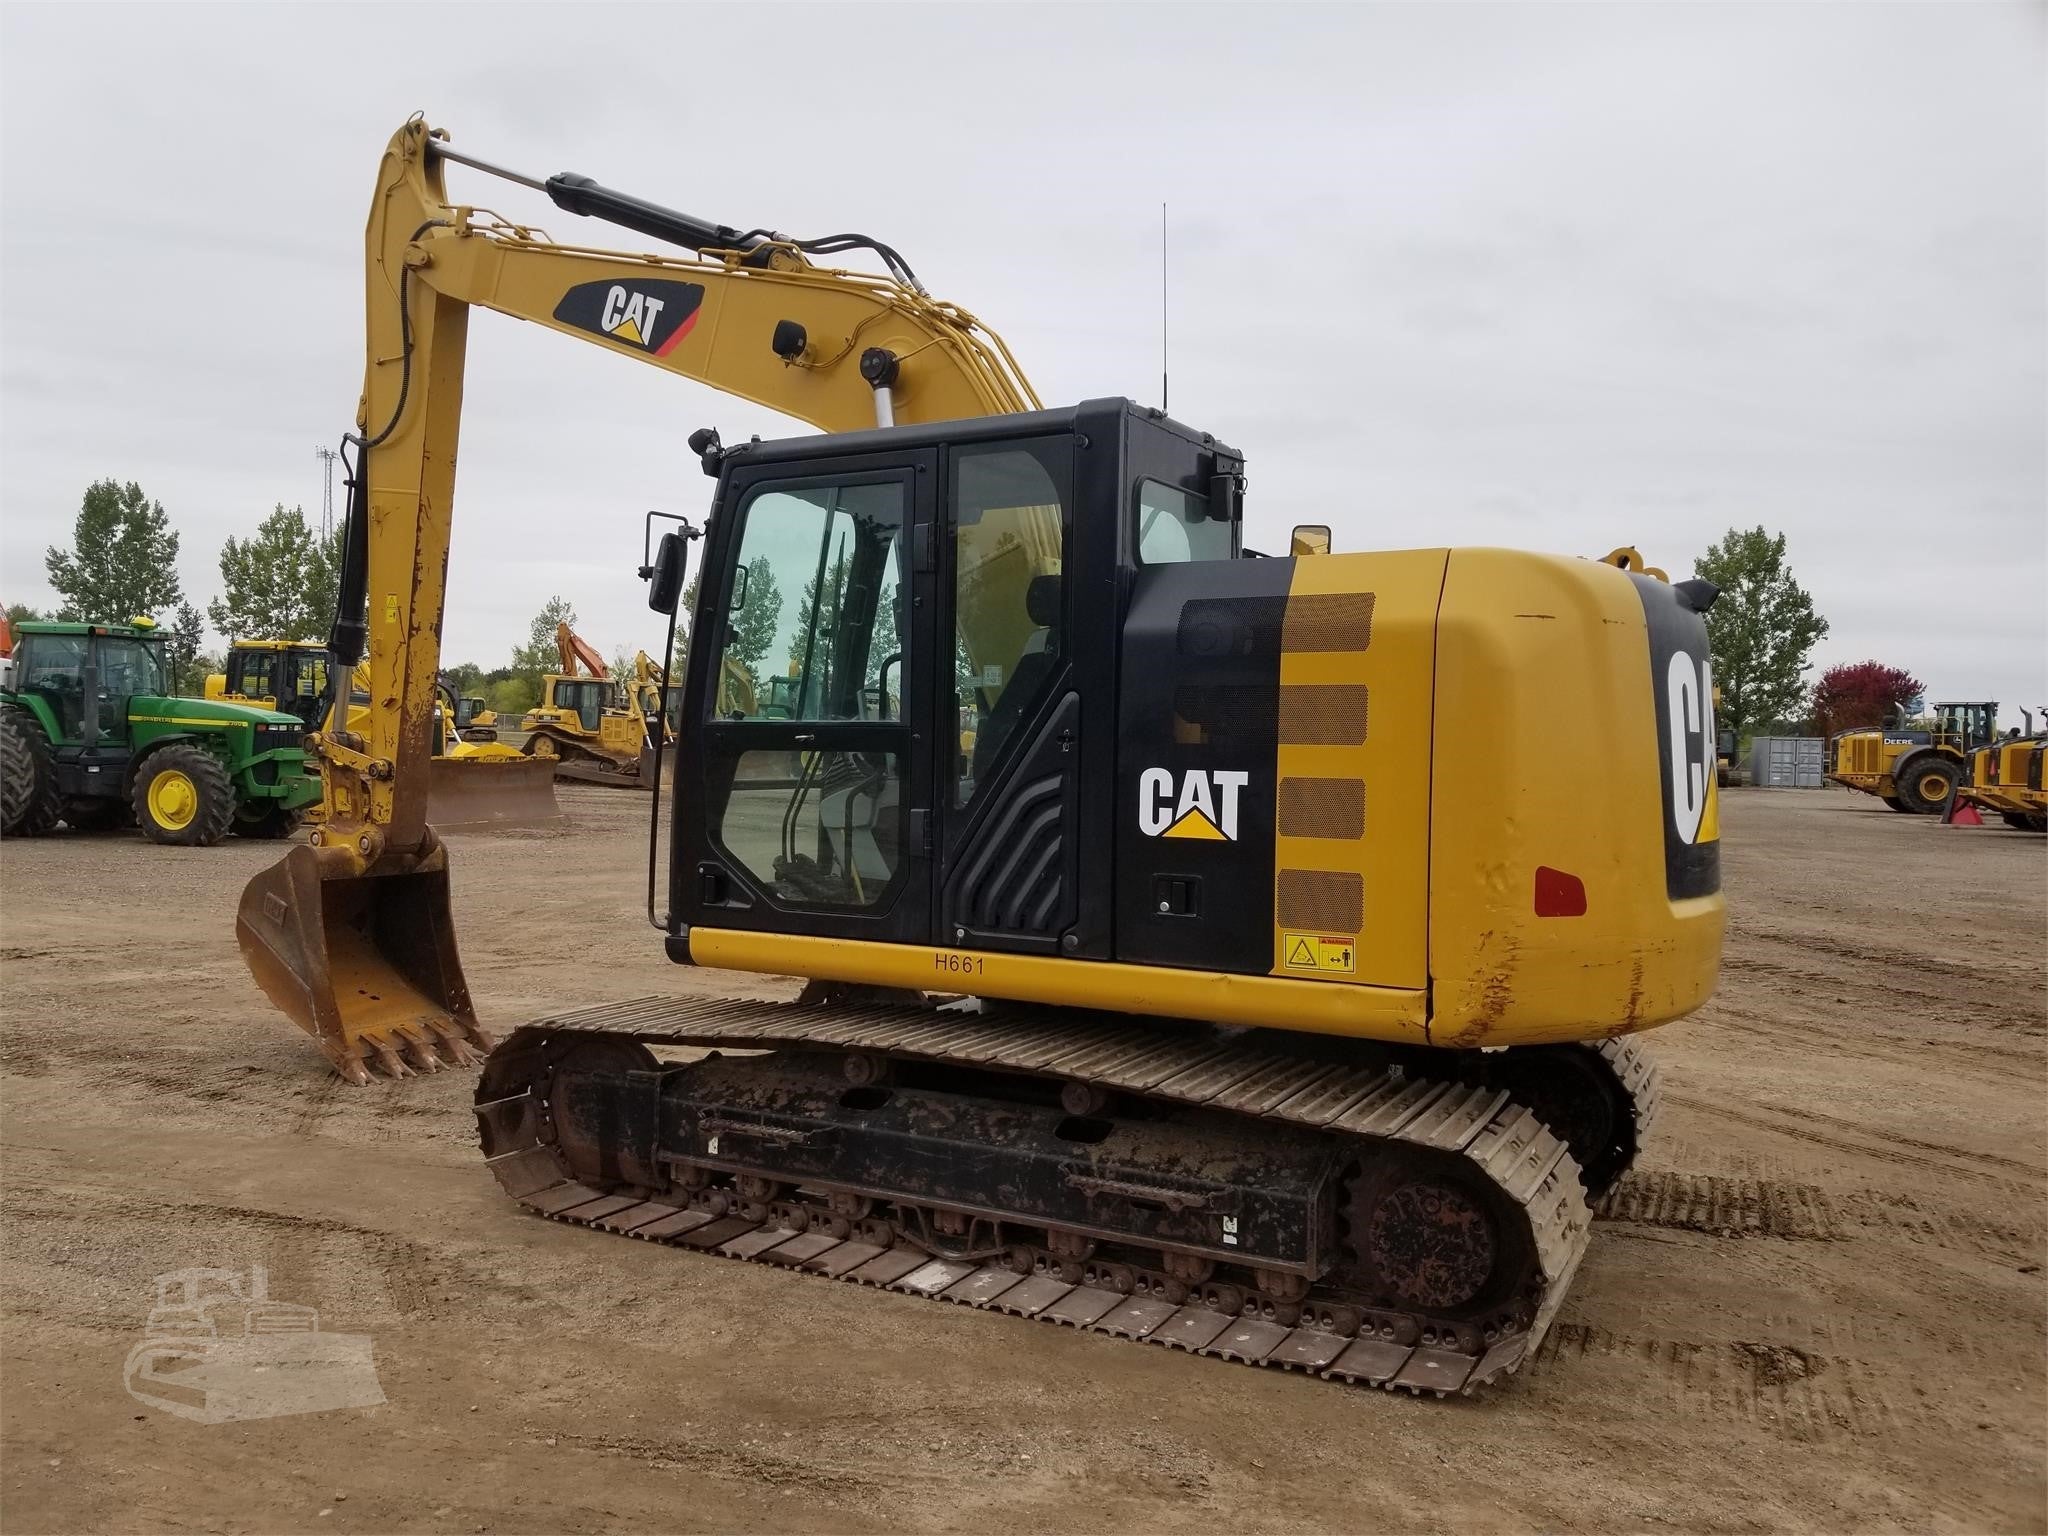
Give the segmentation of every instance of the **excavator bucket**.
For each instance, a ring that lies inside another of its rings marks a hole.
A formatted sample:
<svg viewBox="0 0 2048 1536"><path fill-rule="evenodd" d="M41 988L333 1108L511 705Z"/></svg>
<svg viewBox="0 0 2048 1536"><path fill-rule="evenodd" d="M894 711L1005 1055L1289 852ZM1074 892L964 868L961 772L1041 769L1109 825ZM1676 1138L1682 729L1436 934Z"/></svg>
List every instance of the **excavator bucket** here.
<svg viewBox="0 0 2048 1536"><path fill-rule="evenodd" d="M441 830L473 831L549 825L564 819L553 788L554 774L548 762L514 754L504 758L454 755L431 758L427 820Z"/></svg>
<svg viewBox="0 0 2048 1536"><path fill-rule="evenodd" d="M458 957L450 906L446 851L429 829L417 855L407 857L401 869L356 875L344 849L299 845L247 884L238 910L237 937L248 967L271 1001L313 1036L345 1080L363 1086L379 1073L395 1078L478 1062L493 1043L477 1022Z"/></svg>

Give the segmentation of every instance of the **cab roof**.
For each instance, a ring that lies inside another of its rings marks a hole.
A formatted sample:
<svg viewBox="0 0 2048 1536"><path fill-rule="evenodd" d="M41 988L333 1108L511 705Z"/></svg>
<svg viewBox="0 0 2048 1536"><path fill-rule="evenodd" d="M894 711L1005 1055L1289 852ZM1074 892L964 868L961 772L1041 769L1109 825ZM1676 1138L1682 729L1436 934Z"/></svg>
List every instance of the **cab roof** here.
<svg viewBox="0 0 2048 1536"><path fill-rule="evenodd" d="M168 640L168 632L155 625L109 624L32 620L18 622L12 626L16 637L39 634L62 635L93 635L150 640Z"/></svg>

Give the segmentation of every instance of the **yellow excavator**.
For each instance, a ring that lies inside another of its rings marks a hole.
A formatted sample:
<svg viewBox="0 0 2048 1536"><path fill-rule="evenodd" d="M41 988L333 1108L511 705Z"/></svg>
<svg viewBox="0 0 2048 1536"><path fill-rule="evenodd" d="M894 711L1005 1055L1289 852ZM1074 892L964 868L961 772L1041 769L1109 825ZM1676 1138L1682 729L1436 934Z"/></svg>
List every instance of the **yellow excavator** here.
<svg viewBox="0 0 2048 1536"><path fill-rule="evenodd" d="M660 674L644 651L637 653L633 677L624 685L613 678L600 652L564 622L557 625L557 642L562 671L543 675L541 700L522 718L519 728L527 734L523 752L553 762L557 778L628 787L651 787L649 759L669 738L661 703Z"/></svg>
<svg viewBox="0 0 2048 1536"><path fill-rule="evenodd" d="M1657 1077L1635 1034L1689 1014L1712 994L1724 925L1705 614L1716 589L1595 561L1486 548L1260 557L1244 546L1244 457L1217 438L1122 398L1043 410L1001 344L876 240L719 227L573 175L531 178L464 153L416 118L385 149L367 226L367 370L352 456L337 653L370 656L372 711L361 745L321 735L327 821L243 894L237 932L256 979L355 1082L467 1061L490 1045L464 982L449 905L449 854L427 823L424 788L470 311L487 307L790 414L821 435L727 446L706 429L690 445L716 482L707 519L642 542L650 608L674 620L693 534L703 547L674 759L665 902L647 904L673 962L807 977L791 1005L679 995L564 1009L517 1029L485 1062L476 1103L487 1166L513 1200L561 1222L1344 1380L1447 1394L1497 1380L1532 1355L1587 1248L1593 1203L1632 1161L1657 1104ZM445 196L451 163L505 178L662 245L632 254L561 242ZM829 270L815 259L861 249L885 274Z"/></svg>

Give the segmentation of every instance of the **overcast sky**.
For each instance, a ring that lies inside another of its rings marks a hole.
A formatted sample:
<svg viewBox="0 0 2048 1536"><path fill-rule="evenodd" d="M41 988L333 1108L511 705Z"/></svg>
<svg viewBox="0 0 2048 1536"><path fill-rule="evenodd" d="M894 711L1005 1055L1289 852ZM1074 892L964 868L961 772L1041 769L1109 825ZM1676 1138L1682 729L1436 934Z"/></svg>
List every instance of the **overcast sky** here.
<svg viewBox="0 0 2048 1536"><path fill-rule="evenodd" d="M218 592L218 547L281 500L318 512L321 446L349 427L361 382L361 229L384 140L416 108L472 152L540 175L570 169L716 221L813 235L857 228L901 249L936 295L966 305L1004 335L1048 404L1119 392L1156 404L1160 369L1158 203L1171 203L1172 413L1248 453L1250 543L1279 548L1294 521L1330 521L1341 549L1496 543L1591 555L1628 541L1677 572L1732 524L1785 531L1794 568L1834 627L1816 662L1878 658L1914 670L1935 696L2048 701L2048 293L2044 8L2033 4L1108 7L101 6L12 4L0 24L0 597L48 604L42 550L67 538L87 482L138 479L182 531L181 579L197 606ZM710 489L683 442L711 423L731 439L793 430L773 414L499 315L472 324L445 657L497 666L550 594L567 596L601 649L659 648L635 575L645 508L702 512ZM580 242L646 244L454 167L450 191Z"/></svg>

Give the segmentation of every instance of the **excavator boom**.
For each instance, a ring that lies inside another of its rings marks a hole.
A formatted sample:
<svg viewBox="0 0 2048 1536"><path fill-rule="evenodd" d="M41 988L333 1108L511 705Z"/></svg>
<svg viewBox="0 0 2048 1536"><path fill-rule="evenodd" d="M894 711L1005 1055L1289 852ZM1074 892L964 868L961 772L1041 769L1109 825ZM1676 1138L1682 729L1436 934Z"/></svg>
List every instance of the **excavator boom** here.
<svg viewBox="0 0 2048 1536"><path fill-rule="evenodd" d="M564 622L557 625L557 642L560 662L563 674L570 677L582 675L597 678L607 677L609 670L600 652Z"/></svg>
<svg viewBox="0 0 2048 1536"><path fill-rule="evenodd" d="M446 851L428 824L429 769L470 311L492 309L780 411L826 431L1032 410L1039 404L1004 345L963 309L931 299L892 250L851 236L806 243L709 224L568 174L540 182L450 150L446 134L413 117L392 136L379 165L365 233L366 373L354 432L340 598L330 645L344 669L367 660L371 706L364 731L317 733L325 807L313 840L249 883L238 910L237 935L252 973L277 1005L315 1036L341 1073L355 1083L463 1062L488 1046L462 975L449 911ZM600 218L676 247L632 253L556 242L542 231L448 199L444 168L450 160L541 190L570 214ZM867 247L891 270L875 275L816 266L810 256Z"/></svg>

